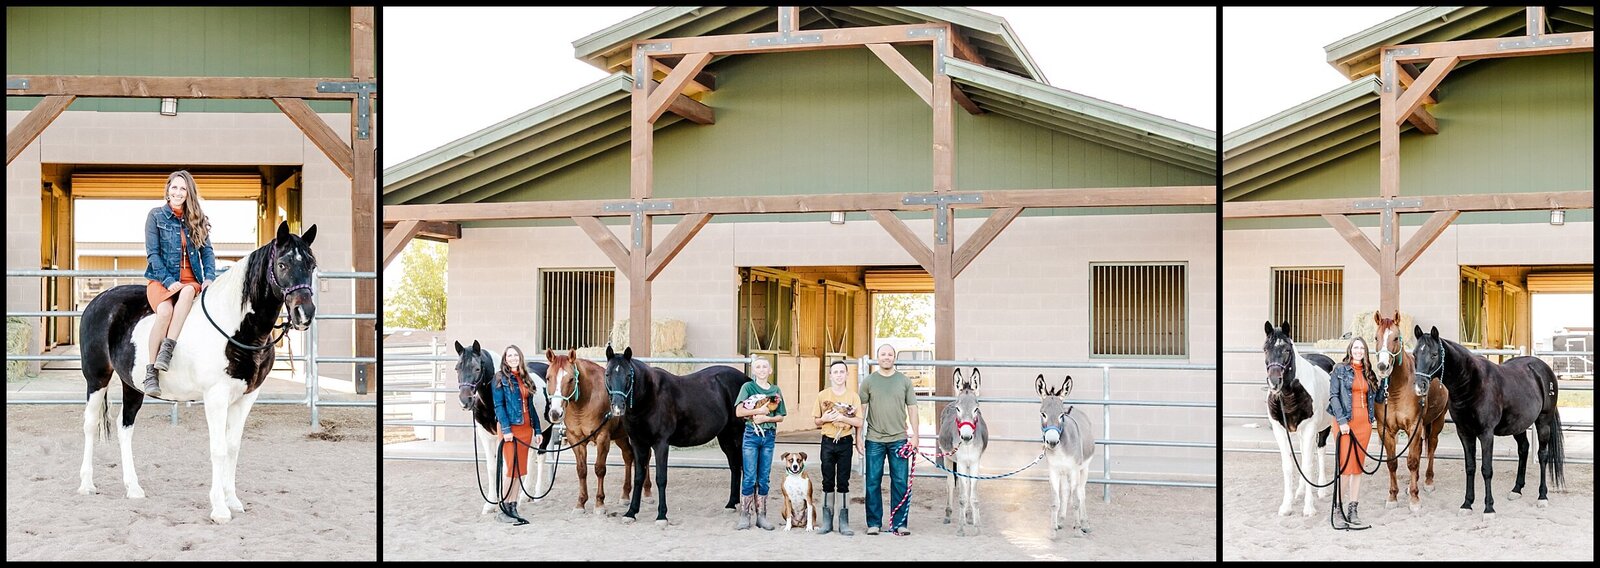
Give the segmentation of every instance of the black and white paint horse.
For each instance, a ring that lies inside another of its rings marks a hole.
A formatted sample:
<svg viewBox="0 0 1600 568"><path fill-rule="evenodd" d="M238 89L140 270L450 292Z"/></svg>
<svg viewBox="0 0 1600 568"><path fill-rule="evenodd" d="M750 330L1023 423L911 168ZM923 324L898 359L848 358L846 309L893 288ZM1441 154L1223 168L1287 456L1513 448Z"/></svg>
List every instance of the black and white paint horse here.
<svg viewBox="0 0 1600 568"><path fill-rule="evenodd" d="M1436 326L1424 335L1420 326L1414 326L1417 342L1413 352L1417 375L1425 380L1416 381L1417 396L1425 396L1432 378L1437 377L1449 393L1449 412L1464 451L1466 478L1465 499L1459 510L1464 514L1470 512L1474 499L1474 450L1482 443L1482 474L1484 485L1484 517L1493 517L1495 510L1491 491L1493 445L1495 436L1512 436L1518 446L1518 471L1510 497L1518 500L1524 485L1529 448L1527 429L1536 427L1540 468L1540 484L1536 507L1548 507L1546 473L1552 473L1557 489L1564 484L1564 461L1563 438L1557 404L1559 389L1556 374L1543 360L1529 356L1515 357L1496 365L1456 343L1440 338Z"/></svg>
<svg viewBox="0 0 1600 568"><path fill-rule="evenodd" d="M1070 509L1076 507L1074 522L1079 535L1086 535L1090 531L1087 521L1086 490L1089 462L1095 453L1096 445L1091 423L1085 412L1073 412L1075 407L1065 405L1065 398L1072 387L1072 377L1068 375L1058 389L1047 388L1043 373L1036 377L1036 392L1041 398L1041 429L1048 466L1052 491L1051 526L1051 539L1057 538Z"/></svg>
<svg viewBox="0 0 1600 568"><path fill-rule="evenodd" d="M235 475L245 420L275 359L272 334L279 311L287 306L289 328L307 330L315 314L312 283L317 264L310 247L317 231L314 225L299 237L289 232L287 223L281 223L272 242L253 251L219 276L204 292L184 323L185 333L174 351L170 369L159 376L164 401L203 401L208 425L212 475L209 497L212 521L225 523L244 508L235 490ZM84 412L85 445L79 494L96 493L91 459L97 431L109 438L111 419L107 389L114 373L121 379L123 405L119 433L123 481L129 498L145 498L132 462L132 428L145 396L133 379L150 359L152 314L143 285L123 285L100 294L83 311L81 331L81 367L87 382L87 402ZM241 348L239 344L263 348L256 350Z"/></svg>
<svg viewBox="0 0 1600 568"><path fill-rule="evenodd" d="M980 525L979 512L976 502L975 479L966 476L977 475L977 469L989 440L988 427L977 405L982 374L974 367L969 378L963 378L960 369L954 371L954 385L957 392L955 400L945 407L938 425L937 444L946 473L948 494L944 523L951 524L951 515L959 493L958 536L967 536L968 518L975 533ZM959 476L948 472L959 472Z"/></svg>
<svg viewBox="0 0 1600 568"><path fill-rule="evenodd" d="M1266 341L1263 347L1269 391L1266 403L1274 439L1279 448L1284 485L1283 498L1278 514L1284 516L1291 515L1293 499L1304 492L1303 514L1307 516L1316 514L1313 492L1318 497L1325 497L1329 492L1327 487L1314 491L1307 479L1315 474L1317 486L1326 484L1325 447L1333 422L1327 408L1330 395L1330 373L1333 366L1332 360L1324 356L1301 356L1293 344L1288 321L1276 328L1268 321L1265 326ZM1298 466L1287 433L1298 433L1301 455ZM1312 467L1313 457L1317 463Z"/></svg>
<svg viewBox="0 0 1600 568"><path fill-rule="evenodd" d="M495 471L497 454L503 440L493 402L492 381L498 369L492 355L475 340L470 347L455 342L458 359L456 370L458 378L459 398L463 408L471 411L474 422L480 427L474 431L481 450L480 456L490 474ZM548 392L544 378L548 368L547 363L523 361L535 389L529 410L539 415L542 429L539 433L543 438L537 448L544 450L550 446L554 424L549 417ZM545 476L546 455L519 446L523 453L520 458L525 465L532 459L533 466L525 469L535 478L530 485L526 475L522 478L523 491L516 496L517 505L531 501L528 494L536 496L546 490ZM496 503L485 503L481 513L486 514L496 510ZM504 498L505 486L496 500Z"/></svg>

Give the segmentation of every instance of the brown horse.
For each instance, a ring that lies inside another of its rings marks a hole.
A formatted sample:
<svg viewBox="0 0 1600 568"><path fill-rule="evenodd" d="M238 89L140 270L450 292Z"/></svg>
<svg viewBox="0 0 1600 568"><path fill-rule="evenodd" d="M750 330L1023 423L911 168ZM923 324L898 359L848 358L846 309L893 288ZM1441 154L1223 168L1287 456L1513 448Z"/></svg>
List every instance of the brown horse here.
<svg viewBox="0 0 1600 568"><path fill-rule="evenodd" d="M605 512L605 498L604 483L609 445L614 442L621 451L624 463L623 489L625 496L631 494L633 482L631 474L634 456L628 436L625 421L617 418L603 420L609 411L604 369L595 363L578 358L574 349L563 355L548 349L545 354L550 366L547 372L551 419L564 423L566 443L572 447L579 485L578 501L574 511L582 512L588 499L588 467L586 463L589 443L597 444L594 465L596 477L595 511L603 516ZM590 442L578 444L591 434L595 434ZM647 483L644 492L648 497L651 491Z"/></svg>
<svg viewBox="0 0 1600 568"><path fill-rule="evenodd" d="M1447 390L1434 379L1425 401L1426 409L1420 407L1417 389L1413 388L1415 366L1412 354L1402 348L1403 330L1398 328L1399 313L1390 319L1374 312L1374 319L1377 325L1376 337L1375 370L1380 379L1388 381L1387 402L1375 405L1382 443L1387 454L1390 483L1385 508L1397 507L1398 490L1396 444L1396 432L1405 431L1408 437L1407 466L1410 473L1409 494L1409 509L1414 512L1420 509L1419 484L1421 454L1426 448L1428 460L1424 485L1431 493L1434 483L1434 459L1440 433L1444 425L1449 398Z"/></svg>

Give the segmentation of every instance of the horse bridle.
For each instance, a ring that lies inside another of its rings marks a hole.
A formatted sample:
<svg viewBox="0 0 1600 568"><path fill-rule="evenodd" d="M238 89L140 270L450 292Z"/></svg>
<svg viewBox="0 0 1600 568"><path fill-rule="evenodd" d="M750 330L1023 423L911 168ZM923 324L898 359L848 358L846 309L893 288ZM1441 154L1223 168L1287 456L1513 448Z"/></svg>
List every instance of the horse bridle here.
<svg viewBox="0 0 1600 568"><path fill-rule="evenodd" d="M576 403L579 396L579 386L581 379L581 365L578 364L577 360L572 361L573 375L572 394L570 397L562 395L558 392L552 390L549 394L549 397L554 400L570 401Z"/></svg>
<svg viewBox="0 0 1600 568"><path fill-rule="evenodd" d="M1286 376L1289 369L1289 364L1275 361L1269 361L1266 365L1266 371L1268 375L1269 386L1272 392L1276 392L1280 390L1285 381L1285 378L1281 376L1277 386L1271 385L1270 374L1275 367L1283 370Z"/></svg>
<svg viewBox="0 0 1600 568"><path fill-rule="evenodd" d="M630 361L627 365L628 369L628 374L627 391L621 391L609 390L608 384L608 395L622 395L626 397L628 402L627 410L631 410L634 403L634 399L633 395L635 383L635 370L633 365Z"/></svg>
<svg viewBox="0 0 1600 568"><path fill-rule="evenodd" d="M1430 381L1442 374L1445 366L1445 350L1443 340L1437 340L1439 349L1438 362L1438 367L1432 371L1425 373L1418 370L1416 374L1425 378Z"/></svg>
<svg viewBox="0 0 1600 568"><path fill-rule="evenodd" d="M250 346L236 340L218 325L211 316L204 300L205 294L209 291L209 287L202 291L200 301L203 313L212 326L231 343L235 346L245 350L258 351L265 349L281 341L291 326L287 319L281 323L273 325L271 329L281 329L277 338L272 338L269 330L269 341L259 346ZM288 294L303 289L314 295L314 290L309 283L295 285L285 289L277 281L273 267L277 262L276 240L271 245L272 260L268 264L267 270L269 282L275 287L280 289L283 297L287 298ZM284 309L288 309L286 303Z"/></svg>

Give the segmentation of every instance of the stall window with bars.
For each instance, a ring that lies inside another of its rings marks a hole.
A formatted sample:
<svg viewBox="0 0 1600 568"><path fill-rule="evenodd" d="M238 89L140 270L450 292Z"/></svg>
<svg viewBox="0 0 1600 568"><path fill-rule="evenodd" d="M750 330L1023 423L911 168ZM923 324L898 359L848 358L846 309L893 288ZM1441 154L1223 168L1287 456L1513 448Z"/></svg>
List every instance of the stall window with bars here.
<svg viewBox="0 0 1600 568"><path fill-rule="evenodd" d="M1286 321L1291 324L1291 335L1294 342L1313 342L1324 339L1336 339L1342 336L1341 320L1343 316L1343 268L1273 268L1272 322L1276 325Z"/></svg>
<svg viewBox="0 0 1600 568"><path fill-rule="evenodd" d="M606 345L614 319L615 270L611 269L545 269L540 273L540 351L547 349L562 350Z"/></svg>
<svg viewBox="0 0 1600 568"><path fill-rule="evenodd" d="M1187 311L1186 264L1092 263L1092 313L1093 355L1117 355L1183 356L1187 354Z"/></svg>

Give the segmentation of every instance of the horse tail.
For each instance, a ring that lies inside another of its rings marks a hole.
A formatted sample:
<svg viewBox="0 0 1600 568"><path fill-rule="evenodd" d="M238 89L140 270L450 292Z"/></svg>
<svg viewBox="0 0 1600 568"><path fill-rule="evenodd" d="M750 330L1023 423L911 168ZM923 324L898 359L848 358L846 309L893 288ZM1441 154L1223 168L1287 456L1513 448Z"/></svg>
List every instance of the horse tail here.
<svg viewBox="0 0 1600 568"><path fill-rule="evenodd" d="M1554 484L1555 489L1561 489L1564 484L1564 464L1563 433L1558 408L1552 410L1553 419L1548 443L1551 454Z"/></svg>
<svg viewBox="0 0 1600 568"><path fill-rule="evenodd" d="M107 391L101 396L100 405L99 420L100 424L98 441L105 441L110 439L112 434L112 417L109 405L109 389L104 389Z"/></svg>

